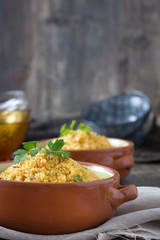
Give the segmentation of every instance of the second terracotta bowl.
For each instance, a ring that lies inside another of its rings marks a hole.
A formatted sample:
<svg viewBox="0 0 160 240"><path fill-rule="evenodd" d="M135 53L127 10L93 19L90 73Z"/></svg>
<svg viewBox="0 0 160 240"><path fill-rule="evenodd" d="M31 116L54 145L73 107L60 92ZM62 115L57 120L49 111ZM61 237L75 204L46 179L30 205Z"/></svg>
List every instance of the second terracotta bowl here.
<svg viewBox="0 0 160 240"><path fill-rule="evenodd" d="M130 141L121 139L113 138L108 138L109 142L113 145L113 148L99 149L95 149L75 150L66 150L71 153L70 157L75 160L80 161L94 163L99 164L113 168L119 172L121 180L125 178L130 172L134 164L134 143ZM47 143L49 139L45 140L39 140L38 142L38 146L44 147Z"/></svg>
<svg viewBox="0 0 160 240"><path fill-rule="evenodd" d="M102 224L113 216L117 207L126 202L135 199L137 196L137 190L134 185L120 186L119 183L119 173L113 169L95 164L81 162L80 164L90 168L105 177L109 174L109 178L101 180L89 182L55 183L39 183L10 181L0 179L0 226L28 233L41 234L63 234L81 231L93 228Z"/></svg>

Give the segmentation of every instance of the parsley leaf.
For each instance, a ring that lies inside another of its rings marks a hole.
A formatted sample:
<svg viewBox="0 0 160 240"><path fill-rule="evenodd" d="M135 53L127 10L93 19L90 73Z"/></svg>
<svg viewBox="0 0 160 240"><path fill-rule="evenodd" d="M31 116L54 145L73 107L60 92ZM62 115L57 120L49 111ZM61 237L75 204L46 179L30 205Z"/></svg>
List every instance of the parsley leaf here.
<svg viewBox="0 0 160 240"><path fill-rule="evenodd" d="M53 140L51 138L48 142L48 147L53 151L59 151L63 146L64 145L66 144L63 139L58 140L58 138L53 144Z"/></svg>
<svg viewBox="0 0 160 240"><path fill-rule="evenodd" d="M75 175L73 175L73 178L75 182L83 182L83 179Z"/></svg>
<svg viewBox="0 0 160 240"><path fill-rule="evenodd" d="M68 127L66 123L62 125L61 129L60 130L60 135L58 136L63 136L68 134L70 131L74 129L76 122L76 120L72 120L71 124L70 124ZM86 125L83 123L79 123L78 127L76 128L82 131L88 132L92 131L91 130L90 126Z"/></svg>
<svg viewBox="0 0 160 240"><path fill-rule="evenodd" d="M53 140L51 138L48 142L48 146L50 150L46 149L45 149L48 154L53 153L56 155L61 157L62 155L66 158L69 159L70 155L70 153L65 151L60 151L64 144L66 144L63 139L59 139L59 140L57 139L53 144Z"/></svg>
<svg viewBox="0 0 160 240"><path fill-rule="evenodd" d="M63 136L67 134L72 130L73 130L74 127L76 122L77 121L73 120L72 121L71 123L68 127L66 123L62 125L61 129L60 130L60 136Z"/></svg>
<svg viewBox="0 0 160 240"><path fill-rule="evenodd" d="M63 151L63 156L68 159L70 158L70 153L66 151Z"/></svg>
<svg viewBox="0 0 160 240"><path fill-rule="evenodd" d="M41 148L36 148L37 142L38 141L31 141L29 142L23 142L22 144L24 148L25 149L19 149L12 154L15 154L16 155L13 160L14 165L15 164L21 162L23 162L27 156L28 154L29 153L30 153L32 157L38 153L39 150L40 152Z"/></svg>
<svg viewBox="0 0 160 240"><path fill-rule="evenodd" d="M63 124L60 130L60 136L62 136L68 134L70 130L66 128L67 126L67 124Z"/></svg>
<svg viewBox="0 0 160 240"><path fill-rule="evenodd" d="M14 157L13 163L16 164L16 163L23 162L27 156L28 155L28 151L26 150L20 149L18 150L13 153L17 155Z"/></svg>
<svg viewBox="0 0 160 240"><path fill-rule="evenodd" d="M13 153L16 155L13 160L14 165L16 163L23 162L29 153L32 157L36 155L42 148L40 147L35 147L37 146L37 142L36 141L33 141L29 142L23 142L22 144L24 148L25 149L19 149ZM51 138L48 142L48 145L49 149L46 149L44 148L47 154L50 155L51 153L55 153L54 154L61 157L62 155L66 158L69 159L70 155L70 153L65 151L60 151L64 144L66 144L63 139L57 140L59 139L57 139L54 144L52 139Z"/></svg>
<svg viewBox="0 0 160 240"><path fill-rule="evenodd" d="M90 126L83 124L85 123L80 123L77 128L78 129L79 129L86 132L90 132L91 130Z"/></svg>
<svg viewBox="0 0 160 240"><path fill-rule="evenodd" d="M24 148L24 149L29 150L33 148L35 149L37 144L37 141L32 141L28 142L23 142L22 144Z"/></svg>
<svg viewBox="0 0 160 240"><path fill-rule="evenodd" d="M45 149L45 151L47 152L48 156L51 152L49 149Z"/></svg>
<svg viewBox="0 0 160 240"><path fill-rule="evenodd" d="M73 130L74 126L75 126L76 120L72 120L71 124L70 125L70 130Z"/></svg>
<svg viewBox="0 0 160 240"><path fill-rule="evenodd" d="M61 158L62 154L65 158L69 159L70 155L70 153L65 151L55 151L54 153L58 156L60 156Z"/></svg>
<svg viewBox="0 0 160 240"><path fill-rule="evenodd" d="M33 149L35 150L31 150L30 153L32 157L38 153L38 149Z"/></svg>

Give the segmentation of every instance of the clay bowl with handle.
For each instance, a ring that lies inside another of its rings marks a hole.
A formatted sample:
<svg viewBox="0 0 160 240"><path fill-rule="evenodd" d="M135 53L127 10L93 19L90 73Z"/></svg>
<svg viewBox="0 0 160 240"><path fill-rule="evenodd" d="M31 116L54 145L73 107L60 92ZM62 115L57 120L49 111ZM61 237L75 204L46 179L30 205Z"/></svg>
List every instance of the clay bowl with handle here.
<svg viewBox="0 0 160 240"><path fill-rule="evenodd" d="M103 175L104 179L90 182L54 183L41 183L25 182L4 180L0 179L0 226L19 231L28 233L41 234L61 234L72 233L97 227L105 222L113 216L116 210L120 205L137 197L137 190L135 185L129 185L123 186L119 185L120 177L118 172L111 168L92 163L80 162L83 166L90 168L98 174Z"/></svg>
<svg viewBox="0 0 160 240"><path fill-rule="evenodd" d="M110 143L113 147L112 148L98 149L79 149L73 150L75 149L66 150L71 153L70 154L71 158L72 158L77 161L80 161L94 163L113 168L118 171L120 175L120 179L122 180L127 176L128 176L131 170L134 165L134 143L131 141L122 139L114 138L108 138L108 139ZM38 142L38 146L42 147L46 146L47 143L49 139L45 139L43 140L39 140Z"/></svg>

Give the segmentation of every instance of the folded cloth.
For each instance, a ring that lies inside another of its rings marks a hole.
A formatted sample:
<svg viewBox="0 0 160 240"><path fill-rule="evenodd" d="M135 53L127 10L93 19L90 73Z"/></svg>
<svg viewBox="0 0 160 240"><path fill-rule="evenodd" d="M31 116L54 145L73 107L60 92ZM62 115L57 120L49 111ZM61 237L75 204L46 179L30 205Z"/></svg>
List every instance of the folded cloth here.
<svg viewBox="0 0 160 240"><path fill-rule="evenodd" d="M140 238L148 240L152 239L156 239L160 240L160 188L154 187L138 187L138 198L132 201L125 203L118 208L114 217L106 222L102 225L96 228L76 233L61 235L40 235L24 233L12 230L0 226L0 238L4 239L17 240L111 240L116 238L127 239L135 239Z"/></svg>

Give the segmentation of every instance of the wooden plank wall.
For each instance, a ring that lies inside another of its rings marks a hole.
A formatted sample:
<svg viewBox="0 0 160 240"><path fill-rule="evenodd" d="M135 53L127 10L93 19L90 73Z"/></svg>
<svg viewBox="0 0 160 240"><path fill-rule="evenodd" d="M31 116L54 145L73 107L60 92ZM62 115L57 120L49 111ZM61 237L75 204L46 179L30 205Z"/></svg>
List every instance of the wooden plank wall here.
<svg viewBox="0 0 160 240"><path fill-rule="evenodd" d="M107 98L125 91L135 89L140 90L147 94L151 99L154 111L159 114L160 106L160 0L64 0L0 0L0 91L16 89L21 89L25 91L29 101L29 105L31 109L32 118L47 120L61 117L78 116L86 105L92 102Z"/></svg>

